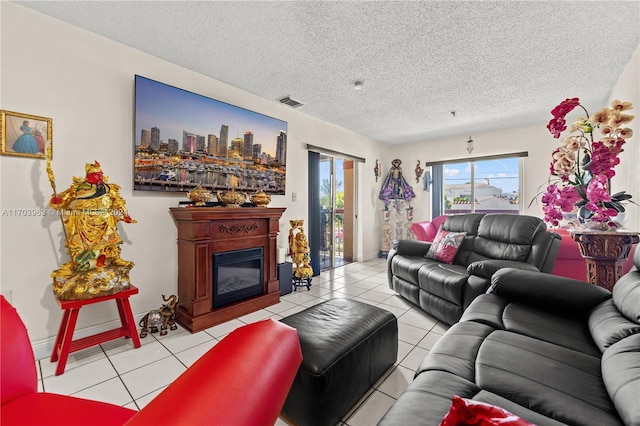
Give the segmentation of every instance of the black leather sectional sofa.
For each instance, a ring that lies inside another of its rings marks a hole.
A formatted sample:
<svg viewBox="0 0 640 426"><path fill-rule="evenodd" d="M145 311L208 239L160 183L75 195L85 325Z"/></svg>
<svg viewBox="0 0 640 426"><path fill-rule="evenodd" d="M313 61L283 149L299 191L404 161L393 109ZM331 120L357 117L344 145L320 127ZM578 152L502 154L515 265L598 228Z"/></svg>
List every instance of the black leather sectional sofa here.
<svg viewBox="0 0 640 426"><path fill-rule="evenodd" d="M442 230L467 233L451 265L425 257L432 243L423 241L395 240L387 257L388 267L388 278L390 287L404 298L419 306L428 313L449 324L457 322L465 309L473 299L487 290L493 274L499 269L508 267L533 271L551 272L558 251L561 237L547 230L545 223L539 218L531 216L503 214L465 214L448 217L442 225Z"/></svg>
<svg viewBox="0 0 640 426"><path fill-rule="evenodd" d="M640 250L636 250L634 258L635 267L618 281L612 293L588 283L542 273L505 268L494 275L490 293L477 297L465 311L459 323L452 326L436 344L417 370L414 380L382 419L379 425L438 425L450 408L453 395L498 406L536 425L572 425L577 426L640 425L640 270Z"/></svg>

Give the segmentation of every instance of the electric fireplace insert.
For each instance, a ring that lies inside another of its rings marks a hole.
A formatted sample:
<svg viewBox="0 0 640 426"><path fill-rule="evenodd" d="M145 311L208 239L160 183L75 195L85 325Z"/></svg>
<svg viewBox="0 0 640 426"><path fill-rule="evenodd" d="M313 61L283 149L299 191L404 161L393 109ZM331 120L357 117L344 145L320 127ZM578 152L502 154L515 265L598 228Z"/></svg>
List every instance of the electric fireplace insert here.
<svg viewBox="0 0 640 426"><path fill-rule="evenodd" d="M252 297L262 295L264 288L264 265L263 246L254 248L216 253L213 254L213 308L216 308L227 305Z"/></svg>

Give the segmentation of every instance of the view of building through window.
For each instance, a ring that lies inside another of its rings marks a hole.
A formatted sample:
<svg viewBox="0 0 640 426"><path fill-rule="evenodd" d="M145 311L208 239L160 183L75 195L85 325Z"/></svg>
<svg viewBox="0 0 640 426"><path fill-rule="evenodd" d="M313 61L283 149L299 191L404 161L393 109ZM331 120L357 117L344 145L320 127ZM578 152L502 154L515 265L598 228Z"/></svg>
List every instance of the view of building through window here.
<svg viewBox="0 0 640 426"><path fill-rule="evenodd" d="M344 159L326 155L322 155L320 161L320 186L319 190L321 211L321 233L320 264L321 270L329 269L349 263L345 255L345 233L344 229L345 215L345 180ZM346 238L350 237L347 232Z"/></svg>
<svg viewBox="0 0 640 426"><path fill-rule="evenodd" d="M509 213L518 214L520 210L520 199L519 195L520 179L520 158L508 158L445 164L443 170L444 177L443 182L444 214L479 213Z"/></svg>

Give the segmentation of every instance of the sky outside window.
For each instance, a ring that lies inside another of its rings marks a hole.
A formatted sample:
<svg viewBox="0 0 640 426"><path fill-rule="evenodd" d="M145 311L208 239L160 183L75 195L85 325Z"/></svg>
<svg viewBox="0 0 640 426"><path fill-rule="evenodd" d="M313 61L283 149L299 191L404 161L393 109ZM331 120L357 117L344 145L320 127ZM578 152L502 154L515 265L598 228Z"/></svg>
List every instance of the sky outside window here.
<svg viewBox="0 0 640 426"><path fill-rule="evenodd" d="M450 164L445 165L444 171L445 177L445 185L457 185L469 183L471 180L471 166L475 167L475 183L488 183L490 185L501 189L503 193L519 192L519 157L501 159L470 162Z"/></svg>

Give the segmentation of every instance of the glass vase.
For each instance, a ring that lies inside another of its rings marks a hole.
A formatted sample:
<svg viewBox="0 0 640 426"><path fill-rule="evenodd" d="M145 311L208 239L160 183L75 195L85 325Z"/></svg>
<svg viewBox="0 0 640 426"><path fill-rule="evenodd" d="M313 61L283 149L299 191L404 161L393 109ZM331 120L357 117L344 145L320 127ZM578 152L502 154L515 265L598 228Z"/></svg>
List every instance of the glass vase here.
<svg viewBox="0 0 640 426"><path fill-rule="evenodd" d="M597 231L614 231L623 226L626 216L624 212L618 212L617 216L613 217L610 222L599 222L592 219L594 212L584 206L579 208L577 215L581 226L585 229Z"/></svg>

